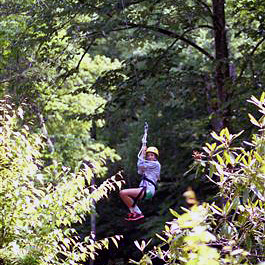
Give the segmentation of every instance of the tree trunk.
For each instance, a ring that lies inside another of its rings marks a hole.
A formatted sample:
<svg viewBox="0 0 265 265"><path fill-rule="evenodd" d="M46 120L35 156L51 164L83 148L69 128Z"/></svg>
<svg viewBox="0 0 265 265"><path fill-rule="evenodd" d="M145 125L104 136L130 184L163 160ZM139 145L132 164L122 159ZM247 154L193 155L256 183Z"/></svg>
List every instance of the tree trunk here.
<svg viewBox="0 0 265 265"><path fill-rule="evenodd" d="M54 155L53 154L55 150L54 146L48 133L44 119L43 115L42 114L38 108L37 113L40 123L43 135L47 138L46 139L50 154ZM52 158L51 156L53 166L54 166L53 172L56 176L58 174L57 170L57 166L58 166L57 162L52 155Z"/></svg>
<svg viewBox="0 0 265 265"><path fill-rule="evenodd" d="M219 131L223 128L228 126L228 122L227 118L229 113L229 109L226 105L228 98L228 91L225 85L230 78L228 56L229 58L228 46L226 34L225 9L225 0L212 0L213 23L214 31L215 53L216 66L215 69L215 99L212 103L212 108L215 115L212 121L212 126L215 131Z"/></svg>
<svg viewBox="0 0 265 265"><path fill-rule="evenodd" d="M96 213L95 215L96 207L96 203L94 199L93 199L92 203L93 207L93 211L95 212L91 213L90 219L91 229L91 237L94 242L96 241ZM91 180L91 188L92 186L91 192L92 192L95 186L95 174L93 169L92 168L93 176ZM90 259L89 265L94 265L94 260L92 259Z"/></svg>

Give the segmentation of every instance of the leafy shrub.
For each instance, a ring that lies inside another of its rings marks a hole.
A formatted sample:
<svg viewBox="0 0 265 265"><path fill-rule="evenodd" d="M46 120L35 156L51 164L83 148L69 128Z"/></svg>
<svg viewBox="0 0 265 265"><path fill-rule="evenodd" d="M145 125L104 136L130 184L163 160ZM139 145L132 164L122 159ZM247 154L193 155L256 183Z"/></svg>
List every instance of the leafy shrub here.
<svg viewBox="0 0 265 265"><path fill-rule="evenodd" d="M171 211L176 218L164 227L163 236L157 235L163 242L146 253L139 262L131 261L135 264L151 264L154 257L162 260L164 264L183 264L190 265L209 264L214 265L237 264L254 265L264 261L265 241L264 231L265 213L265 188L264 184L265 176L265 137L264 133L265 125L265 92L259 100L253 96L248 101L256 106L262 115L257 119L249 113L250 122L258 128L258 133L252 135L251 142L244 141L238 146L234 146L234 140L244 133L242 132L232 135L226 127L218 134L214 132L211 135L216 142L211 144L207 143L203 149L204 153L195 153L195 165L198 175L202 174L219 187L219 205L215 202L198 204L194 197L191 209L183 209L185 214L179 214L172 210ZM135 243L142 252L148 244L142 242L143 244Z"/></svg>
<svg viewBox="0 0 265 265"><path fill-rule="evenodd" d="M74 223L82 223L87 215L93 212L94 203L107 196L109 192L121 186L122 180L116 178L120 173L108 179L99 187L91 189L91 180L94 174L88 165L73 173L64 168L57 170L57 175L42 167L41 156L41 150L44 145L40 136L30 133L29 127L19 125L23 118L23 112L20 108L15 112L10 104L4 99L0 105L0 132L0 179L1 183L0 198L0 259L5 264L33 265L38 264L78 264L88 258L94 258L97 250L107 246L110 239L117 245L120 236L115 236L96 241L90 236L81 239L73 227ZM53 182L47 181L53 179Z"/></svg>

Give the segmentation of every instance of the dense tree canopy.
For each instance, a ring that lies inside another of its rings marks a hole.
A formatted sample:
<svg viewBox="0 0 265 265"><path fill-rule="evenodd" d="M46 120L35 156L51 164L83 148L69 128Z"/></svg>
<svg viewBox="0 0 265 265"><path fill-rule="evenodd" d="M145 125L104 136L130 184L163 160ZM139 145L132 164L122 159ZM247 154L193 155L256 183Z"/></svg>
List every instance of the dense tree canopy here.
<svg viewBox="0 0 265 265"><path fill-rule="evenodd" d="M204 143L213 141L209 136L213 130L217 135L226 127L232 135L245 130L235 141L242 142L253 134L253 126L249 123L247 113L260 114L253 104L245 104L252 94L259 98L264 88L265 2L260 0L190 0L186 1L158 0L153 1L135 0L100 1L96 0L22 1L18 0L8 1L0 0L0 90L2 97L9 94L16 108L23 106L24 118L20 125L29 124L29 135L38 134L44 140L40 155L43 170L56 175L62 166L69 168L70 172L75 172L83 159L90 161L95 165L95 176L106 178L122 169L127 186L135 186L138 182L135 165L145 120L149 125L148 143L157 146L161 155L162 173L158 191L151 208L147 203L142 206L146 214L146 222L135 229L116 223L126 211L116 193L98 204L98 218L97 237L102 238L123 232L124 236L133 233L136 238L150 237L164 226L164 222L171 218L168 208L178 209L185 204L182 194L190 184L199 198L205 201L211 201L219 189L207 177L197 178L190 166L192 162L192 150L201 151ZM126 256L134 246L129 235L128 249L123 249L122 255ZM80 228L81 233L89 233L90 226ZM101 184L103 180L97 179L96 184ZM52 174L47 179L54 180ZM110 217L114 212L115 218Z"/></svg>

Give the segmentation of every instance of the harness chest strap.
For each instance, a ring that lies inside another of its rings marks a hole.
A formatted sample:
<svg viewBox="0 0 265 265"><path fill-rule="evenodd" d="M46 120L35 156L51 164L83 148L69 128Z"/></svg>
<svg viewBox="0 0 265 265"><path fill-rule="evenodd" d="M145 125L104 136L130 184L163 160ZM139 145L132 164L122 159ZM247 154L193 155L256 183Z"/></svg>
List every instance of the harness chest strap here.
<svg viewBox="0 0 265 265"><path fill-rule="evenodd" d="M143 176L142 180L144 180L152 184L152 186L153 184L156 190L157 188L157 187L154 181L151 180L144 176Z"/></svg>

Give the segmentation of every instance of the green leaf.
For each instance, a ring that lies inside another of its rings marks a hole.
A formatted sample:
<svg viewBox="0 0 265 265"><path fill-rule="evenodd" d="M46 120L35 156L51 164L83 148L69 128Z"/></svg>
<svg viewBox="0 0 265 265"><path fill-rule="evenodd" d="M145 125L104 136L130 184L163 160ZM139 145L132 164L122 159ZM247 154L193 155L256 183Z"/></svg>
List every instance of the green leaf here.
<svg viewBox="0 0 265 265"><path fill-rule="evenodd" d="M215 171L215 167L211 162L210 165L209 177L212 178Z"/></svg>
<svg viewBox="0 0 265 265"><path fill-rule="evenodd" d="M118 244L117 240L113 237L111 237L112 242L114 243L117 248L118 248Z"/></svg>
<svg viewBox="0 0 265 265"><path fill-rule="evenodd" d="M250 114L248 114L248 115L250 119L251 123L259 127L260 128L261 128L261 124Z"/></svg>
<svg viewBox="0 0 265 265"><path fill-rule="evenodd" d="M211 135L213 138L220 142L222 142L223 138L217 135L216 132L212 132Z"/></svg>
<svg viewBox="0 0 265 265"><path fill-rule="evenodd" d="M177 218L181 217L180 216L176 211L170 208L169 210L171 214Z"/></svg>
<svg viewBox="0 0 265 265"><path fill-rule="evenodd" d="M161 240L167 243L167 240L158 234L155 235Z"/></svg>
<svg viewBox="0 0 265 265"><path fill-rule="evenodd" d="M230 204L230 201L227 201L226 206L225 204L224 211L226 216L229 215L232 210L236 210L239 205L240 205L240 201L239 198L234 198Z"/></svg>
<svg viewBox="0 0 265 265"><path fill-rule="evenodd" d="M222 210L223 209L221 209L215 205L211 205L213 206L210 206L210 208L212 211L212 212L221 216L223 215Z"/></svg>
<svg viewBox="0 0 265 265"><path fill-rule="evenodd" d="M222 165L224 165L224 161L222 157L218 154L216 156L218 160L218 162Z"/></svg>
<svg viewBox="0 0 265 265"><path fill-rule="evenodd" d="M208 150L211 150L212 153L214 151L216 147L216 143L211 144L207 143L206 142L206 146L210 149Z"/></svg>
<svg viewBox="0 0 265 265"><path fill-rule="evenodd" d="M258 162L262 164L264 161L264 159L258 154L260 153L254 152L254 155Z"/></svg>

